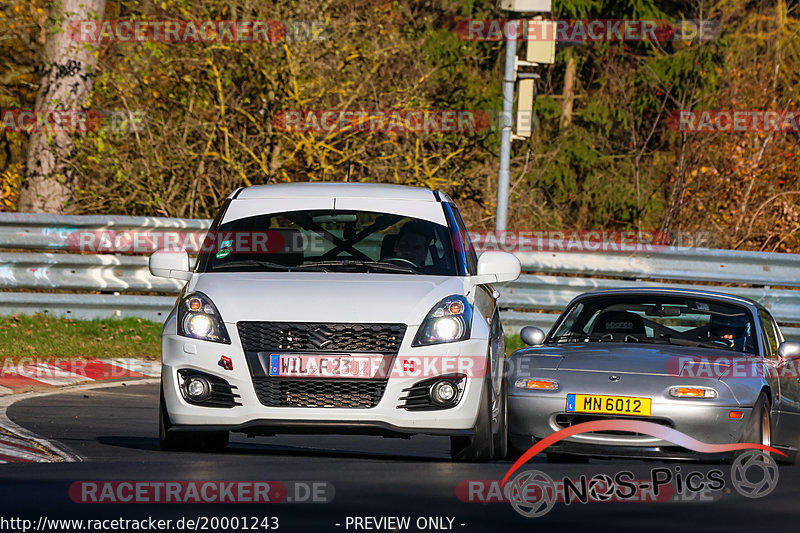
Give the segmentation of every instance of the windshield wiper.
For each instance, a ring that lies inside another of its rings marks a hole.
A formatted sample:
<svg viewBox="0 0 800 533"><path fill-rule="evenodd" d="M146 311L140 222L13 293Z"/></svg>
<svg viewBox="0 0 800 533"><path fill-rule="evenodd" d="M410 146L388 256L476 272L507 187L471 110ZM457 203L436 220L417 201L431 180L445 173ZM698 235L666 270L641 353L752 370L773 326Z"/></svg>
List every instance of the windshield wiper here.
<svg viewBox="0 0 800 533"><path fill-rule="evenodd" d="M714 343L683 339L682 338L666 337L666 340L671 344L682 346L703 347L707 348L722 349L730 349L730 348L721 343Z"/></svg>
<svg viewBox="0 0 800 533"><path fill-rule="evenodd" d="M213 266L212 269L213 270L242 267L258 267L267 268L284 271L290 271L293 267L274 262L257 260L239 260L227 263L219 264Z"/></svg>
<svg viewBox="0 0 800 533"><path fill-rule="evenodd" d="M662 337L658 338L653 338L643 339L639 342L654 344L667 344L681 346L710 348L717 349L728 349L722 344L717 344L687 339L672 337Z"/></svg>
<svg viewBox="0 0 800 533"><path fill-rule="evenodd" d="M410 273L417 274L416 270L410 266L396 265L389 263L377 261L368 261L353 259L344 259L342 260L334 260L309 263L292 267L293 269L298 270L319 267L325 268L328 267L353 267L380 270L388 272Z"/></svg>
<svg viewBox="0 0 800 533"><path fill-rule="evenodd" d="M603 334L601 335L595 334L577 333L573 333L557 336L550 339L550 342L558 342L565 340L568 342L599 342L608 341L612 343L613 339L607 336L609 334Z"/></svg>

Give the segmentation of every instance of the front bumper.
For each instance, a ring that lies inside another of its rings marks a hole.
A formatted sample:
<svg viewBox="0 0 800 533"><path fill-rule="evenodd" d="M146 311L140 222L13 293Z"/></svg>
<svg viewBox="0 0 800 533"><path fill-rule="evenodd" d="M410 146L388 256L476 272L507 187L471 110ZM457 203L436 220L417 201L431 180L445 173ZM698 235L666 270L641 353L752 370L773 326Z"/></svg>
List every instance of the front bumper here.
<svg viewBox="0 0 800 533"><path fill-rule="evenodd" d="M589 457L612 458L656 459L661 460L681 460L711 462L729 462L733 456L733 452L725 453L703 454L668 443L662 446L628 445L606 445L595 443L590 444L568 440L564 440L547 448L544 453L551 453ZM529 435L510 434L510 443L515 449L525 451L536 443L537 439Z"/></svg>
<svg viewBox="0 0 800 533"><path fill-rule="evenodd" d="M651 416L634 418L663 424L702 442L712 444L726 444L739 442L753 410L728 402L698 401L660 398L656 395L652 397ZM512 436L512 444L519 449L527 449L532 443L560 430L564 427L556 422L560 415L575 415L566 411L566 392L552 393L525 392L508 395L509 430ZM568 437L547 450L554 453L573 453L581 455L661 457L686 458L697 454L674 444L648 435L624 434L585 433ZM733 419L729 417L730 410L743 411L743 419ZM604 415L612 418L627 419L632 417Z"/></svg>
<svg viewBox="0 0 800 533"><path fill-rule="evenodd" d="M422 411L401 409L401 398L408 394L404 390L419 382L434 377L421 365L418 372L394 373L389 377L382 397L374 408L291 407L267 407L260 402L255 390L252 377L235 326L226 324L233 344L228 345L185 338L169 332L169 323L162 338L162 384L165 402L173 430L227 430L253 434L297 433L346 433L392 435L428 434L441 435L471 435L477 417L484 378L479 371L464 379L464 389L458 404L448 409ZM191 404L185 400L179 388L178 371L184 369L197 371L221 378L234 387L239 405L227 408L213 407ZM486 359L488 340L474 339L456 343L411 349L409 339L405 338L395 359L395 368L405 360L426 358L468 359L473 362ZM223 355L232 361L232 369L228 370L219 364ZM449 374L459 370L453 365Z"/></svg>

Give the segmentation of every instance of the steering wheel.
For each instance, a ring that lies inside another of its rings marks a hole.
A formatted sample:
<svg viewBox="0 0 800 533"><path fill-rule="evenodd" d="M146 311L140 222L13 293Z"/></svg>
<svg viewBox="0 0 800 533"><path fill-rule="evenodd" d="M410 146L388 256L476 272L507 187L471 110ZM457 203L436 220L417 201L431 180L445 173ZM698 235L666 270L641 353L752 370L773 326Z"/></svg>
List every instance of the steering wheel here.
<svg viewBox="0 0 800 533"><path fill-rule="evenodd" d="M725 340L721 340L715 339L716 340L711 340L712 344L718 344L724 346L724 347L729 349L733 348L734 342L730 342Z"/></svg>
<svg viewBox="0 0 800 533"><path fill-rule="evenodd" d="M417 264L410 260L404 258L398 257L389 257L382 260L387 262L396 261L404 263L405 263L415 268L421 268L421 266Z"/></svg>

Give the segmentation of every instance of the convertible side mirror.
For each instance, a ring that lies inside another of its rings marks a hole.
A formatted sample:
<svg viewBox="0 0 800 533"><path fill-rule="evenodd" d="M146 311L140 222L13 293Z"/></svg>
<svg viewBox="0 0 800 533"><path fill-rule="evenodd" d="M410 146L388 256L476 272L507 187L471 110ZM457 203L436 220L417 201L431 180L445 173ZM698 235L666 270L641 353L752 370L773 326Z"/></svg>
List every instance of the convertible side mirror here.
<svg viewBox="0 0 800 533"><path fill-rule="evenodd" d="M477 275L472 277L472 281L476 285L495 283L501 283L515 280L519 277L521 270L521 265L519 259L515 256L507 252L497 251L487 251L482 253L478 260Z"/></svg>
<svg viewBox="0 0 800 533"><path fill-rule="evenodd" d="M784 361L800 358L800 342L790 341L785 341L780 344L778 350L778 354L780 358Z"/></svg>
<svg viewBox="0 0 800 533"><path fill-rule="evenodd" d="M149 262L149 270L153 276L177 279L188 281L192 276L190 269L188 253L184 250L177 251L164 249L155 251L150 257Z"/></svg>
<svg viewBox="0 0 800 533"><path fill-rule="evenodd" d="M541 346L544 342L546 335L544 331L537 327L530 326L521 329L520 336L523 341L526 344L530 346Z"/></svg>

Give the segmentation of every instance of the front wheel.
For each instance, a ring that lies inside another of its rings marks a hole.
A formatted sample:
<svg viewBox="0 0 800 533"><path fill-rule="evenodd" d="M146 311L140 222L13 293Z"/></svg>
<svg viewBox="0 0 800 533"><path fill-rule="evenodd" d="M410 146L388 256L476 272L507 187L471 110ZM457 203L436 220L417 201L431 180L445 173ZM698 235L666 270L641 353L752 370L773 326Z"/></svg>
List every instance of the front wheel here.
<svg viewBox="0 0 800 533"><path fill-rule="evenodd" d="M771 422L770 405L766 393L761 392L753 406L750 417L740 440L743 443L748 443L763 444L769 446L771 445Z"/></svg>
<svg viewBox="0 0 800 533"><path fill-rule="evenodd" d="M451 436L451 458L457 462L470 462L474 463L491 461L494 453L494 440L492 432L491 407L491 383L485 378L477 419L474 428L474 435L470 437Z"/></svg>
<svg viewBox="0 0 800 533"><path fill-rule="evenodd" d="M159 414L159 440L160 448L164 451L202 451L209 452L220 451L228 445L229 439L229 431L170 431L172 426L166 406L162 389L160 393Z"/></svg>
<svg viewBox="0 0 800 533"><path fill-rule="evenodd" d="M496 460L502 460L507 458L509 451L507 402L507 382L504 375L502 382L501 390L498 399L498 406L497 420L498 418L497 430L493 437L493 458Z"/></svg>

